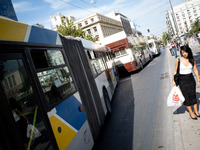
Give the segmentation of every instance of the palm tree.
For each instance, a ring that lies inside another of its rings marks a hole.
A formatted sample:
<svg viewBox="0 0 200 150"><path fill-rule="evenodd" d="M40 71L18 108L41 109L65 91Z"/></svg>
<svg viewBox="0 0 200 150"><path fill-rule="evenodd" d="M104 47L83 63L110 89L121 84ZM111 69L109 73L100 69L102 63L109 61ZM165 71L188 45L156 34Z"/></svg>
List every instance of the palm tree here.
<svg viewBox="0 0 200 150"><path fill-rule="evenodd" d="M197 19L193 22L191 30L189 31L190 35L195 34L193 33L198 33L200 28L199 27L199 20Z"/></svg>
<svg viewBox="0 0 200 150"><path fill-rule="evenodd" d="M167 32L164 32L162 36L162 39L165 44L167 44L167 41L170 41L171 37L170 36Z"/></svg>

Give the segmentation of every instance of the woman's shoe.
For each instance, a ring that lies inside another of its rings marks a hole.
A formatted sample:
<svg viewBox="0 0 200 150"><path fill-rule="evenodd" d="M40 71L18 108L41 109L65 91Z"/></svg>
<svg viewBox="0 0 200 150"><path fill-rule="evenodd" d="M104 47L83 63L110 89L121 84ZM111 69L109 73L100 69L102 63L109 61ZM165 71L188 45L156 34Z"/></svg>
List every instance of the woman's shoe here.
<svg viewBox="0 0 200 150"><path fill-rule="evenodd" d="M190 114L190 116L193 120L197 120L197 117L193 118L191 116Z"/></svg>
<svg viewBox="0 0 200 150"><path fill-rule="evenodd" d="M200 118L200 115L198 115L195 113L194 113L196 116Z"/></svg>

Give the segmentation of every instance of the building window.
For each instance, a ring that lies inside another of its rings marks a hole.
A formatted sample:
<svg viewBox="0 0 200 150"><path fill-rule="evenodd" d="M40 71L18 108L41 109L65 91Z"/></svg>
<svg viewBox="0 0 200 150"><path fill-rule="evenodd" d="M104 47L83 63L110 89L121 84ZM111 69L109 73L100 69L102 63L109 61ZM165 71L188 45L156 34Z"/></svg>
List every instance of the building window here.
<svg viewBox="0 0 200 150"><path fill-rule="evenodd" d="M84 23L85 23L86 26L88 23L87 19Z"/></svg>
<svg viewBox="0 0 200 150"><path fill-rule="evenodd" d="M94 36L99 40L99 35Z"/></svg>
<svg viewBox="0 0 200 150"><path fill-rule="evenodd" d="M94 32L97 32L97 28L95 26L94 28L93 26Z"/></svg>
<svg viewBox="0 0 200 150"><path fill-rule="evenodd" d="M91 22L94 22L94 18L91 18Z"/></svg>
<svg viewBox="0 0 200 150"><path fill-rule="evenodd" d="M82 27L82 23L79 23L79 27Z"/></svg>
<svg viewBox="0 0 200 150"><path fill-rule="evenodd" d="M88 34L91 34L91 30L89 29L87 30Z"/></svg>

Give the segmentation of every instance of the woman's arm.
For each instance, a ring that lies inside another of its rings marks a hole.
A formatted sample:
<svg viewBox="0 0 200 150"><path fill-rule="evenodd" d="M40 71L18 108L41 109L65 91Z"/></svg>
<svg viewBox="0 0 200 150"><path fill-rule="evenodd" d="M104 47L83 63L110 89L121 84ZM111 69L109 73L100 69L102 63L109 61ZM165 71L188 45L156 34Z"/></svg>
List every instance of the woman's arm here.
<svg viewBox="0 0 200 150"><path fill-rule="evenodd" d="M198 70L196 66L196 61L194 61L194 63L193 70L195 75L197 79L197 86L200 87L200 80Z"/></svg>
<svg viewBox="0 0 200 150"><path fill-rule="evenodd" d="M31 124L30 123L28 119L22 112L17 109L15 111L23 117L27 122L27 124Z"/></svg>
<svg viewBox="0 0 200 150"><path fill-rule="evenodd" d="M175 86L176 85L174 80L174 76L177 72L178 65L178 61L177 59L175 66L175 68L172 79L172 85Z"/></svg>

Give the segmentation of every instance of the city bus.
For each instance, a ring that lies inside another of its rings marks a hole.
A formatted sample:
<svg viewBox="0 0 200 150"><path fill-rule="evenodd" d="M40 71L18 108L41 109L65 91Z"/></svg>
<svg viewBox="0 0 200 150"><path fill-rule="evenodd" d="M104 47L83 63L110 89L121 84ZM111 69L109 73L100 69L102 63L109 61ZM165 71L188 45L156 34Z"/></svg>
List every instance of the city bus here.
<svg viewBox="0 0 200 150"><path fill-rule="evenodd" d="M115 34L109 36L101 40L101 44L110 47L111 51L113 51L115 55L115 56L114 60L118 70L119 74L122 75L125 73L130 72L132 72L143 68L145 64L153 58L151 52L146 45L140 46L136 46L134 37L131 35L127 36L127 34L123 31L122 31Z"/></svg>
<svg viewBox="0 0 200 150"><path fill-rule="evenodd" d="M109 47L100 46L94 43L78 38L60 36L57 32L32 25L29 25L15 21L6 18L0 17L0 99L0 128L1 134L0 149L11 149L30 150L45 149L47 150L58 149L62 150L66 149L75 150L80 149L85 150L92 149L101 127L104 123L106 116L111 114L111 102L118 79L118 74L113 60L114 56Z"/></svg>
<svg viewBox="0 0 200 150"><path fill-rule="evenodd" d="M150 39L149 41L148 39L148 45L151 51L154 56L157 55L161 54L160 53L160 47L158 41L154 39Z"/></svg>

